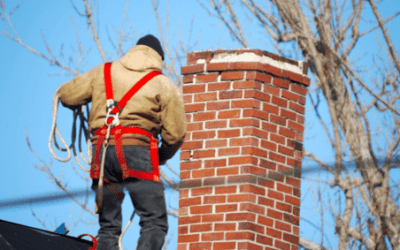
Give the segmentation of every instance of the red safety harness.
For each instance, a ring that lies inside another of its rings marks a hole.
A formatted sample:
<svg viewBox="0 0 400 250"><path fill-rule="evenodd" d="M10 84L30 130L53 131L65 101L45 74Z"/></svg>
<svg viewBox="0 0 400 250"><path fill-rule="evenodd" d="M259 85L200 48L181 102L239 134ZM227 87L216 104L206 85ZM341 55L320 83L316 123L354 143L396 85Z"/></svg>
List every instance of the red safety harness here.
<svg viewBox="0 0 400 250"><path fill-rule="evenodd" d="M119 114L127 103L137 91L155 76L162 74L160 71L153 71L147 74L134 85L122 98L119 102L115 102L113 98L113 93L111 75L111 63L106 63L104 69L105 88L107 103L107 114L105 124L102 129L98 129L94 133L94 135L99 137L96 144L95 159L92 165L90 177L93 179L100 179L100 162L99 157L101 148L104 141L106 139L108 131L110 128L109 135L115 135L115 147L119 164L121 168L124 179L131 177L159 182L160 182L159 171L158 146L157 141L149 131L136 127L122 127L119 121ZM129 169L128 165L127 165L123 150L122 137L121 139L122 134L135 134L147 136L150 140L150 155L152 163L152 173Z"/></svg>

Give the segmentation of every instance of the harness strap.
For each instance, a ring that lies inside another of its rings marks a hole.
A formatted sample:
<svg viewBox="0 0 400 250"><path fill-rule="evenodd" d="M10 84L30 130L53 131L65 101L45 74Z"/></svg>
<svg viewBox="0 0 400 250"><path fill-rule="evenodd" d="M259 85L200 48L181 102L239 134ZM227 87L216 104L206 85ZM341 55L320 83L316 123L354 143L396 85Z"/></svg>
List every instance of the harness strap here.
<svg viewBox="0 0 400 250"><path fill-rule="evenodd" d="M115 147L118 159L123 175L123 179L130 177L134 177L149 180L160 182L158 160L158 144L151 133L143 129L135 127L122 127L120 123L116 127L111 129L110 135L115 135ZM124 155L121 134L138 134L146 136L150 139L150 155L152 163L152 173L129 169ZM109 114L118 115L122 110L126 104L132 97L139 90L150 80L156 76L163 74L159 71L152 71L146 75L135 84L122 98L115 106L115 103ZM108 127L105 124L102 129L96 130L94 134L99 136L96 145L94 167L91 172L91 178L99 178L98 174L100 166L99 156L100 154L101 148L106 136ZM105 90L106 94L107 106L110 102L114 103L113 98L113 92L111 74L111 67L112 63L106 63L104 67ZM106 124L111 124L115 116L106 117Z"/></svg>

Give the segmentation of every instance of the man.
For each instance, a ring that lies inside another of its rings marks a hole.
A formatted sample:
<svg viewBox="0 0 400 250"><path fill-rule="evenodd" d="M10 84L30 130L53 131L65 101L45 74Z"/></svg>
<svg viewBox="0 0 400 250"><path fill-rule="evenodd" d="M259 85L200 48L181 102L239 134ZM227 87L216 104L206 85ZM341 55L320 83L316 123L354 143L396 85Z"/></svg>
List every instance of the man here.
<svg viewBox="0 0 400 250"><path fill-rule="evenodd" d="M130 49L121 59L110 64L102 64L64 84L60 91L60 100L64 106L73 109L77 108L87 103L92 102L89 120L89 129L92 133L93 155L91 173L93 181L92 189L96 191L96 199L99 203L99 218L100 228L98 234L98 250L118 250L118 238L121 233L122 216L121 211L121 204L124 197L123 188L127 188L136 212L140 217L141 230L137 250L156 250L161 249L168 229L166 208L164 194L164 188L158 173L158 166L163 164L175 154L183 142L186 130L185 115L181 90L168 78L160 73L165 55L158 39L150 34L139 39L137 45ZM105 123L106 117L111 119L107 123L113 123L108 141L109 145L105 152L104 177L103 202L99 201L99 195L98 188L101 158L103 153L102 142L107 139L105 135L108 127ZM124 95L134 86L141 86L133 96L128 98L125 106L121 108L119 104L114 101L123 99ZM158 149L158 137L160 133L162 140L162 145ZM119 112L119 118L114 114Z"/></svg>

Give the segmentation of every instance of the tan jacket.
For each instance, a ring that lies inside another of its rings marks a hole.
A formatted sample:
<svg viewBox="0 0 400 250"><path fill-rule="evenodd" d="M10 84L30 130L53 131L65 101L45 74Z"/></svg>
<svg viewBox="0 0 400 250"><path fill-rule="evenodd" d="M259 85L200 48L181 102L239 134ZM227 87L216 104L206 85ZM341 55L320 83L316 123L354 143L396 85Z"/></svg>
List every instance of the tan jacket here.
<svg viewBox="0 0 400 250"><path fill-rule="evenodd" d="M161 135L162 139L162 146L160 150L160 161L170 159L182 145L186 130L186 120L181 89L163 74L155 77L147 83L129 100L119 116L120 122L123 127L138 127L151 132L156 139ZM96 130L102 128L104 124L106 113L106 101L104 79L104 63L64 84L60 91L60 100L64 106L73 109L85 104L92 102L91 110L89 120L89 129L92 133ZM113 62L111 69L111 74L115 101L119 101L137 81L153 70L162 70L162 58L156 51L149 47L144 45L137 45L128 51L120 60ZM130 145L149 146L149 140L147 137L138 135L123 135L123 145ZM97 140L96 135L92 139L92 143L95 144ZM113 139L112 137L109 144L113 144Z"/></svg>

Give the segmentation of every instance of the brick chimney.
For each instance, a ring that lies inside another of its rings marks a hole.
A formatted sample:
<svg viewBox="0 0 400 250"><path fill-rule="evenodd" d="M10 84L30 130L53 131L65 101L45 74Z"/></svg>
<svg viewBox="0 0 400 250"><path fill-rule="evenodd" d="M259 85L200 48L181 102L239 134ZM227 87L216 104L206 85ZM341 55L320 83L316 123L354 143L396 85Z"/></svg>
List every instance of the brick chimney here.
<svg viewBox="0 0 400 250"><path fill-rule="evenodd" d="M188 54L187 66L181 68L184 83L183 90L187 123L187 132L185 141L181 148L180 166L181 188L180 192L178 228L178 250L231 249L251 249L257 250L282 249L297 250L299 241L300 181L306 88L310 83L307 73L308 67L306 63L284 58L265 51L242 49L240 50L223 50L195 52Z"/></svg>

